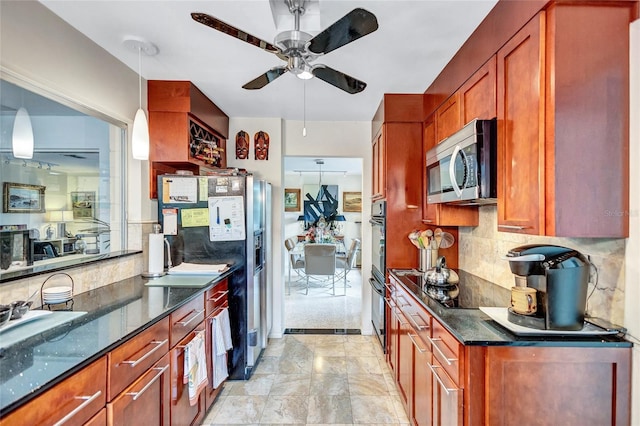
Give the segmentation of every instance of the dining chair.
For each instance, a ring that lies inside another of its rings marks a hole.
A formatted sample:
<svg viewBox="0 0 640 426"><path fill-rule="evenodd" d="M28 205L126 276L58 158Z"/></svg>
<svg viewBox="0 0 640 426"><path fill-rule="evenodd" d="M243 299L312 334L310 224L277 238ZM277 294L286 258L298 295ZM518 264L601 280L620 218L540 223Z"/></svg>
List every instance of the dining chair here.
<svg viewBox="0 0 640 426"><path fill-rule="evenodd" d="M305 265L304 270L306 278L306 289L305 294L308 294L309 286L309 280L310 276L324 276L328 279L330 276L332 283L332 291L334 296L335 294L336 253L336 248L335 244L315 244L305 244L304 249Z"/></svg>
<svg viewBox="0 0 640 426"><path fill-rule="evenodd" d="M303 271L305 266L305 262L304 257L300 254L294 253L293 250L297 243L297 237L291 237L285 240L285 246L289 255L289 268L287 286L287 294L290 294L291 278L291 274L292 268L298 276L296 283L302 278L301 271Z"/></svg>
<svg viewBox="0 0 640 426"><path fill-rule="evenodd" d="M344 279L345 292L346 292L347 282L347 276L350 271L355 267L355 263L357 251L359 250L361 241L357 238L352 240L350 247L346 254L347 255L338 255L336 258L336 267L341 270L337 275L337 279Z"/></svg>

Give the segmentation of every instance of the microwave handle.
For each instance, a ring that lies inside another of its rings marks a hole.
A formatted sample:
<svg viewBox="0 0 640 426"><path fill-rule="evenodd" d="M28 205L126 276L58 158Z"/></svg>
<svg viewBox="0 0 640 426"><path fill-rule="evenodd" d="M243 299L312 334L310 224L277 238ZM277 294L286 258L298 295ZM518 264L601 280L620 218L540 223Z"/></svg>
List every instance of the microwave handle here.
<svg viewBox="0 0 640 426"><path fill-rule="evenodd" d="M461 197L462 193L461 188L457 184L455 177L455 160L458 154L461 150L460 146L456 145L453 152L451 156L451 160L449 163L449 174L452 187L457 197Z"/></svg>

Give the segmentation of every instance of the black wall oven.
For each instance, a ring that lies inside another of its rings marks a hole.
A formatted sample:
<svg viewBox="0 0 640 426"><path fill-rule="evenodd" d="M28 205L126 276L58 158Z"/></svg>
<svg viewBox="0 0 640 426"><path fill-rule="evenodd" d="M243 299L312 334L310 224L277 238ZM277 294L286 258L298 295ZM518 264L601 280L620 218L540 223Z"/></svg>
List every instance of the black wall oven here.
<svg viewBox="0 0 640 426"><path fill-rule="evenodd" d="M372 254L372 266L371 277L369 281L372 288L371 307L371 315L373 328L384 350L386 346L385 341L385 287L386 261L385 236L386 212L386 201L377 201L372 204L372 213L370 221L372 228L372 242L371 246Z"/></svg>

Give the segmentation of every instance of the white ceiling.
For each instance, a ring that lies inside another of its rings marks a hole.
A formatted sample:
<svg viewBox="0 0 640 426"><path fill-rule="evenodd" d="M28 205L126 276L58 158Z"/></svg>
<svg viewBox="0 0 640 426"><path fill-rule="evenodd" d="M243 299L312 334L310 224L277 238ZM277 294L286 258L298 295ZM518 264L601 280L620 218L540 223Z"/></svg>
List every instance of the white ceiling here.
<svg viewBox="0 0 640 426"><path fill-rule="evenodd" d="M86 0L40 0L43 4L132 69L138 72L138 53L124 46L123 39L132 36L145 39L158 46L158 56L142 58L142 75L147 80L190 80L231 117L279 117L290 120L302 120L306 111L306 121L370 121L384 93L423 93L430 84L495 4L497 0L384 0L314 0L301 20L300 29L315 35L356 7L362 7L376 15L380 29L366 36L317 59L314 63L322 63L367 83L367 88L359 94L350 95L316 78L306 82L306 109L303 101L303 81L288 73L259 90L244 90L241 86L275 66L282 66L284 62L274 55L193 21L190 12L205 12L270 43L278 32L294 29L293 17L283 7L283 0L138 1Z"/></svg>

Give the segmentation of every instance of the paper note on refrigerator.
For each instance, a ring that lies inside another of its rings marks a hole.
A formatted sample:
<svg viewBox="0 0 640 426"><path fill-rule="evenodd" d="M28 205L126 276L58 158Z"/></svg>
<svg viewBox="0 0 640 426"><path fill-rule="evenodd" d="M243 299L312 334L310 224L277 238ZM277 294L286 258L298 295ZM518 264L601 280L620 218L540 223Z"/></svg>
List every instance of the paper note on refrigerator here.
<svg viewBox="0 0 640 426"><path fill-rule="evenodd" d="M242 196L223 196L219 197L211 197L208 199L209 219L209 227L210 241L229 241L242 240L246 239L245 226L244 200Z"/></svg>
<svg viewBox="0 0 640 426"><path fill-rule="evenodd" d="M186 209L180 209L181 215L181 219L182 227L190 227L209 226L209 212L207 208L202 208Z"/></svg>

